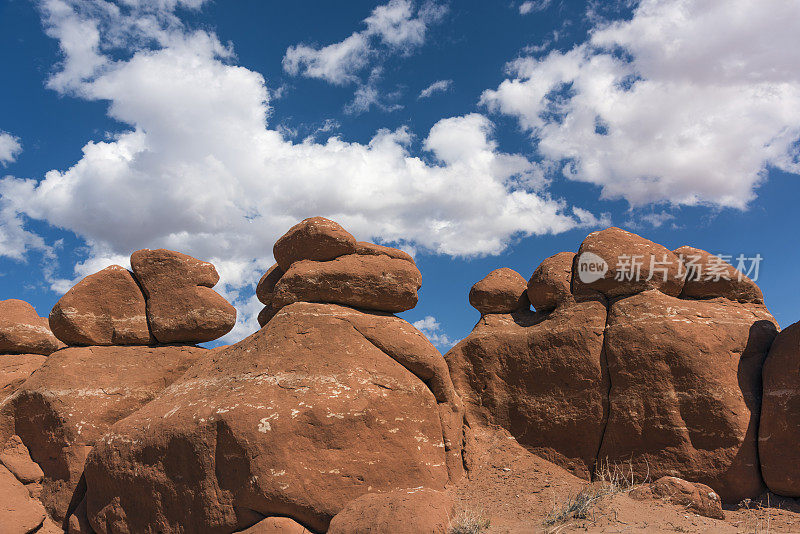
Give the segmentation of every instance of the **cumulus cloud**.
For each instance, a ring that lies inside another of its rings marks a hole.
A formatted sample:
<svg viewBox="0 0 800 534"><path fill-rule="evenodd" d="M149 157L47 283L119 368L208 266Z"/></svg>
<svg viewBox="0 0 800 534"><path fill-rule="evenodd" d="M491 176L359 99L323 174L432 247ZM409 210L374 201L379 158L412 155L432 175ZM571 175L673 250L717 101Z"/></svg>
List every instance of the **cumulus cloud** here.
<svg viewBox="0 0 800 534"><path fill-rule="evenodd" d="M420 92L418 99L428 98L435 93L440 92L446 92L451 88L453 84L453 80L439 80L434 82Z"/></svg>
<svg viewBox="0 0 800 534"><path fill-rule="evenodd" d="M6 132L0 131L0 165L4 166L15 161L17 157L22 150L22 146L18 138Z"/></svg>
<svg viewBox="0 0 800 534"><path fill-rule="evenodd" d="M41 181L9 177L0 180L3 208L29 240L10 247L13 256L38 237L21 227L25 216L77 233L88 243L88 260L76 266L76 277L113 263L123 263L133 249L162 247L175 249L215 263L221 275L220 291L238 306L241 318L235 336L252 327L257 308L250 299L255 282L271 263L272 243L293 224L307 216L322 215L339 221L361 239L391 242L445 254L466 255L499 253L516 236L561 232L580 225L597 224L592 215L548 197L541 168L523 156L501 152L493 138L493 125L483 114L472 114L439 120L420 144L406 127L378 131L367 144L353 143L335 136L319 143L312 136L296 143L266 122L270 112L268 87L260 74L231 63L232 51L209 32L187 30L168 14L156 16L157 24L132 25L140 32L127 51L115 51L113 60L106 47L122 45L104 34L102 28L117 26L108 17L132 17L135 13L94 13L89 0L54 18L44 11L49 24L71 24L75 16L101 30L93 52L102 56L94 70L72 67L72 51L61 44L65 55L61 70L54 74L54 87L83 98L108 102L108 114L127 127L109 139L86 142L81 159L67 169L49 171ZM70 281L55 281L54 288L63 289ZM52 35L62 35L61 28L47 28Z"/></svg>
<svg viewBox="0 0 800 534"><path fill-rule="evenodd" d="M800 59L800 49L795 45L800 26L794 3L780 0L642 0L631 19L604 24L594 29L587 41L568 51L555 51L543 58L523 57L509 64L510 78L483 94L481 101L491 109L515 117L530 134L543 160L561 165L565 177L594 184L601 188L603 198L624 198L633 206L659 202L746 208L770 166L800 174L800 73L796 67Z"/></svg>
<svg viewBox="0 0 800 534"><path fill-rule="evenodd" d="M440 351L445 352L460 341L460 339L451 340L444 331L443 333L440 323L432 316L427 316L420 320L413 322L412 325L426 336L433 345L437 347Z"/></svg>

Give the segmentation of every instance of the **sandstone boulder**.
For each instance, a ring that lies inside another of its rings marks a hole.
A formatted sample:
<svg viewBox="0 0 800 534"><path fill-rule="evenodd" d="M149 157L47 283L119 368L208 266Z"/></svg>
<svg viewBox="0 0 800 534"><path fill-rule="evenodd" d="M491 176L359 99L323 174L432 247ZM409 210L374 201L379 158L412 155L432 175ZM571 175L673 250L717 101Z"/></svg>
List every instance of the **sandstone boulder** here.
<svg viewBox="0 0 800 534"><path fill-rule="evenodd" d="M460 459L461 409L441 355L411 325L392 315L369 314L336 305L297 303L284 307L264 328L239 343L217 351L193 366L184 376L135 413L117 422L93 448L85 468L88 519L96 532L229 532L254 524L254 517L287 517L315 531L325 531L331 519L349 502L366 493L421 486L442 490L460 463L448 462L449 452Z"/></svg>
<svg viewBox="0 0 800 534"><path fill-rule="evenodd" d="M361 241L356 243L356 249L355 253L359 255L383 255L391 258L400 259L415 263L413 258L407 253L398 249L382 245Z"/></svg>
<svg viewBox="0 0 800 534"><path fill-rule="evenodd" d="M717 297L722 297L735 301L763 304L763 296L761 291L754 282L727 262L703 250L687 246L674 250L674 254L679 258L686 273L685 282L680 297L691 299L705 299Z"/></svg>
<svg viewBox="0 0 800 534"><path fill-rule="evenodd" d="M380 534L391 533L436 534L447 534L450 521L453 515L453 500L447 492L424 489L399 490L387 493L368 493L352 501L340 512L335 516L331 522L328 534Z"/></svg>
<svg viewBox="0 0 800 534"><path fill-rule="evenodd" d="M721 299L710 301L681 300L653 290L613 302L611 306L605 336L605 350L611 387L608 421L599 455L600 459L630 467L639 478L674 476L708 485L718 493L724 502L736 503L745 498L757 498L763 489L757 454L757 436L761 398L761 367L776 333L775 321L762 305L740 304Z"/></svg>
<svg viewBox="0 0 800 534"><path fill-rule="evenodd" d="M570 303L574 300L571 291L572 270L575 254L570 252L562 252L545 259L534 272L527 284L527 295L529 301L536 311L542 312L552 310L563 303Z"/></svg>
<svg viewBox="0 0 800 534"><path fill-rule="evenodd" d="M112 265L83 279L68 291L56 304L50 312L49 324L55 336L68 345L144 345L152 342L148 326L144 296L136 281L128 270L118 265Z"/></svg>
<svg viewBox="0 0 800 534"><path fill-rule="evenodd" d="M283 276L284 272L276 263L264 274L258 283L256 289L256 295L260 302L268 306L272 303L274 295L275 286L279 279Z"/></svg>
<svg viewBox="0 0 800 534"><path fill-rule="evenodd" d="M131 264L134 274L141 285L146 298L147 317L151 333L159 343L200 343L214 340L230 331L234 326L236 318L236 309L211 288L218 282L219 277L213 265L184 254L163 249L152 250L146 249L134 252L131 257Z"/></svg>
<svg viewBox="0 0 800 534"><path fill-rule="evenodd" d="M46 361L47 357L42 355L32 354L11 354L9 355L0 355L0 403L8 396L18 389L25 380L38 368Z"/></svg>
<svg viewBox="0 0 800 534"><path fill-rule="evenodd" d="M19 437L14 434L5 444L0 455L0 461L21 483L25 484L40 483L44 474L39 466L31 458L27 448Z"/></svg>
<svg viewBox="0 0 800 534"><path fill-rule="evenodd" d="M292 264L301 260L326 261L332 260L340 256L355 253L357 247L355 238L337 223L322 217L314 217L306 219L294 226L274 244L273 253L275 260L283 271L288 271Z"/></svg>
<svg viewBox="0 0 800 534"><path fill-rule="evenodd" d="M683 286L683 278L680 261L677 256L663 246L621 229L613 227L589 234L579 248L572 278L573 293L577 295L591 294L598 291L607 297L615 297L634 294L651 289L656 289L668 295L678 296ZM600 264L605 266L605 272L592 269L591 266Z"/></svg>
<svg viewBox="0 0 800 534"><path fill-rule="evenodd" d="M606 308L601 302L589 301L558 308L550 314L526 312L518 312L512 315L484 315L471 333L445 355L456 389L464 399L470 414L478 420L505 428L527 449L568 469L576 475L588 479L592 474L605 423L604 402L607 398L608 382L604 373L602 355Z"/></svg>
<svg viewBox="0 0 800 534"><path fill-rule="evenodd" d="M4 442L16 434L44 473L42 500L52 515L60 520L64 518L82 474L85 457L91 447L113 424L147 403L208 351L202 348L181 346L159 347L74 347L61 350L50 356L42 367L24 383L20 389L0 406L0 442Z"/></svg>
<svg viewBox="0 0 800 534"><path fill-rule="evenodd" d="M267 305L260 311L257 317L258 322L260 327L264 327L280 309L273 308L271 305Z"/></svg>
<svg viewBox="0 0 800 534"><path fill-rule="evenodd" d="M28 491L22 483L18 481L10 471L4 467L0 465L0 534L24 534L35 531L46 519L45 509L39 502L31 497Z"/></svg>
<svg viewBox="0 0 800 534"><path fill-rule="evenodd" d="M16 299L0 300L0 354L33 354L48 355L64 346L55 337L50 330L47 319L40 317L34 308L27 302Z"/></svg>
<svg viewBox="0 0 800 534"><path fill-rule="evenodd" d="M718 519L724 519L721 499L710 487L699 483L692 483L676 477L666 476L660 478L649 486L654 496L663 498L674 504L682 505L702 516Z"/></svg>
<svg viewBox="0 0 800 534"><path fill-rule="evenodd" d="M272 307L279 308L295 302L312 302L341 304L360 308L392 312L400 312L413 308L418 301L417 291L421 286L421 276L414 263L381 255L361 255L351 254L338 257L334 260L321 262L304 260L293 263L276 284Z"/></svg>
<svg viewBox="0 0 800 534"><path fill-rule="evenodd" d="M800 323L795 323L778 334L770 350L763 369L763 400L759 432L759 453L762 473L765 482L771 491L784 496L796 498L800 497L800 451L797 446L800 442Z"/></svg>
<svg viewBox="0 0 800 534"><path fill-rule="evenodd" d="M510 313L522 309L528 309L529 305L526 293L527 285L525 279L517 272L508 268L500 268L492 271L484 278L472 286L469 295L469 301L471 305L483 314L495 314Z"/></svg>
<svg viewBox="0 0 800 534"><path fill-rule="evenodd" d="M313 534L309 530L293 520L285 517L272 517L261 520L251 527L241 531L241 534Z"/></svg>

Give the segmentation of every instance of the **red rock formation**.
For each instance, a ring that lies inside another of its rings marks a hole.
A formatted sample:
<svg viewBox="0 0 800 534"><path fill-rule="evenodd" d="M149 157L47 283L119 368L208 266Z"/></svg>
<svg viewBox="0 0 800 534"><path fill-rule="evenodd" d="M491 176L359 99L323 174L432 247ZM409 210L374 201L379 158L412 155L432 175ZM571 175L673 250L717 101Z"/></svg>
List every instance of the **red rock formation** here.
<svg viewBox="0 0 800 534"><path fill-rule="evenodd" d="M526 293L527 287L525 279L513 269L501 268L492 271L484 278L472 286L469 295L469 301L471 305L483 314L494 314L511 313L518 310L530 308Z"/></svg>
<svg viewBox="0 0 800 534"><path fill-rule="evenodd" d="M337 223L322 217L314 217L306 219L294 226L274 244L273 251L274 258L283 271L288 271L292 264L300 260L325 261L333 260L339 256L356 253L357 246L355 238Z"/></svg>
<svg viewBox="0 0 800 534"><path fill-rule="evenodd" d="M352 501L340 512L335 516L331 522L328 534L378 534L393 533L426 534L446 534L453 514L453 502L449 493L423 488L422 489L400 490L387 493L368 493Z"/></svg>
<svg viewBox="0 0 800 534"><path fill-rule="evenodd" d="M634 488L630 495L636 500L645 500L651 498L662 499L685 508L702 516L717 519L724 519L721 499L711 488L703 484L690 482L676 477L665 476L660 478L651 484Z"/></svg>
<svg viewBox="0 0 800 534"><path fill-rule="evenodd" d="M144 295L130 272L118 265L112 265L81 280L60 299L50 312L49 325L56 337L68 345L143 345L153 342L149 332Z"/></svg>
<svg viewBox="0 0 800 534"><path fill-rule="evenodd" d="M0 301L0 354L33 354L48 355L64 346L53 335L49 327L47 319L40 317L32 306L25 301L14 299Z"/></svg>
<svg viewBox="0 0 800 534"><path fill-rule="evenodd" d="M800 498L800 452L797 447L800 442L800 323L795 323L778 334L770 350L763 369L763 400L759 433L759 451L762 474L767 485L772 492L789 497Z"/></svg>
<svg viewBox="0 0 800 534"><path fill-rule="evenodd" d="M8 355L0 355L0 402L17 390L26 379L38 368L46 361L47 357L42 355L32 354L12 354Z"/></svg>
<svg viewBox="0 0 800 534"><path fill-rule="evenodd" d="M236 309L211 288L218 282L219 277L213 265L183 254L163 249L151 250L145 249L134 252L131 256L131 265L135 276L141 285L146 298L147 317L152 335L160 343L200 343L214 340L230 331L234 326L236 318Z"/></svg>
<svg viewBox="0 0 800 534"><path fill-rule="evenodd" d="M534 272L527 284L527 295L530 302L536 311L543 312L552 310L564 303L568 304L574 301L571 291L572 270L575 254L570 252L561 252L544 260Z"/></svg>
<svg viewBox="0 0 800 534"><path fill-rule="evenodd" d="M28 490L9 470L0 465L0 531L4 534L22 534L36 531L42 525L46 518L45 510L39 501L31 497Z"/></svg>
<svg viewBox="0 0 800 534"><path fill-rule="evenodd" d="M44 365L21 386L17 392L0 406L0 444L17 435L44 473L42 500L52 515L60 520L66 515L82 473L85 458L94 443L116 422L143 406L183 373L191 364L208 351L198 347L71 347L58 351L49 357Z"/></svg>
<svg viewBox="0 0 800 534"><path fill-rule="evenodd" d="M679 257L686 275L685 284L679 297L690 299L703 299L723 297L737 302L763 304L762 292L752 280L723 260L703 250L687 246L675 250L674 254Z"/></svg>
<svg viewBox="0 0 800 534"><path fill-rule="evenodd" d="M422 486L440 490L460 467L461 411L441 355L409 324L391 315L369 314L335 305L296 303L282 309L263 329L237 344L217 351L197 364L156 399L113 426L92 451L86 464L87 510L92 527L98 532L143 531L226 532L252 524L252 516L286 516L319 532L326 529L330 521L349 501L367 492Z"/></svg>

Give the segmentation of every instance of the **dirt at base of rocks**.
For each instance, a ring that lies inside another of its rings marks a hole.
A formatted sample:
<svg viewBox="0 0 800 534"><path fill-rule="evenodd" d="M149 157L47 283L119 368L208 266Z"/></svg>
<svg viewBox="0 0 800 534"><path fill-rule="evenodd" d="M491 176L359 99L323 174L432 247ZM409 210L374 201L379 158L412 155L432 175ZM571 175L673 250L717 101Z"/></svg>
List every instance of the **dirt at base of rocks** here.
<svg viewBox="0 0 800 534"><path fill-rule="evenodd" d="M767 494L761 502L744 503L734 509L726 509L724 521L702 517L683 507L660 500L636 500L629 493L631 488L622 481L616 491L603 491L589 509L585 518L546 524L547 519L588 486L597 486L574 476L567 471L529 452L504 430L473 425L466 429L467 443L465 463L469 471L453 490L457 517L465 515L489 519L490 527L482 532L512 534L586 532L610 533L663 532L701 533L800 533L800 502Z"/></svg>

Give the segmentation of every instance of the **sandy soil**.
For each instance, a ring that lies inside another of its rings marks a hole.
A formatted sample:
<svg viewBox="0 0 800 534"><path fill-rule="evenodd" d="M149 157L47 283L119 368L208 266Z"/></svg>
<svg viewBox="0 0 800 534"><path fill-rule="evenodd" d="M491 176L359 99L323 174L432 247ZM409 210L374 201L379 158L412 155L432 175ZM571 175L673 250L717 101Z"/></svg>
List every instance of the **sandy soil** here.
<svg viewBox="0 0 800 534"><path fill-rule="evenodd" d="M482 515L491 521L488 533L554 533L583 532L620 533L645 532L723 533L800 533L800 502L767 494L761 503L750 503L725 510L725 520L718 520L702 517L682 507L659 500L637 500L632 495L638 494L626 483L618 483L616 492L599 497L589 510L586 518L546 524L546 519L566 502L588 486L587 482L576 477L565 470L528 452L502 429L490 429L474 426L467 429L467 446L465 457L468 473L454 489L457 512ZM592 488L601 486L595 482Z"/></svg>

